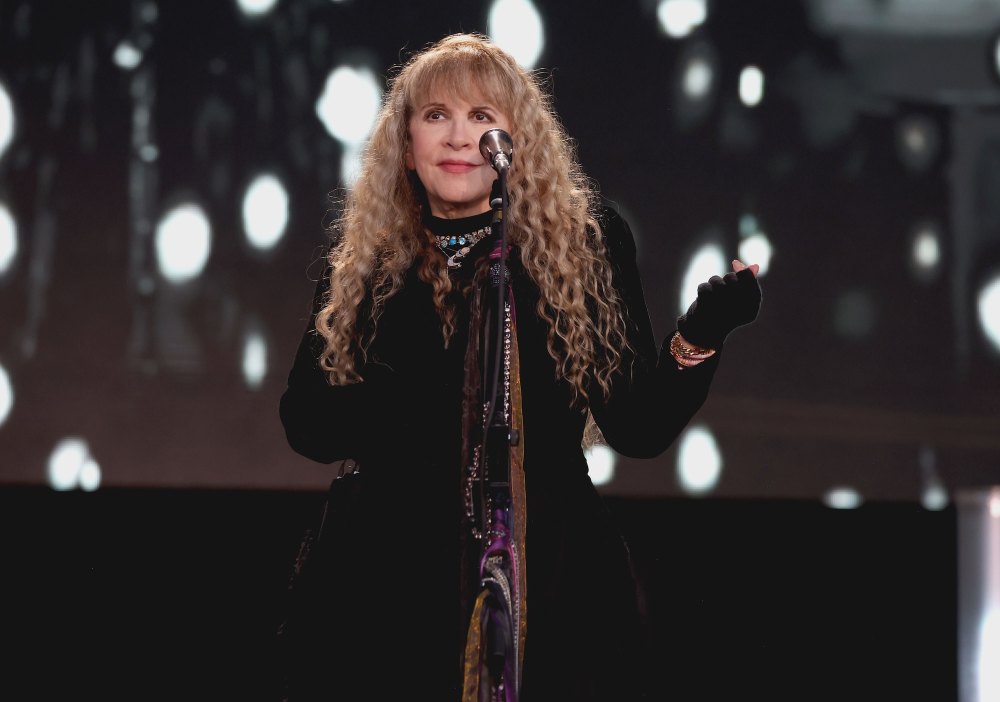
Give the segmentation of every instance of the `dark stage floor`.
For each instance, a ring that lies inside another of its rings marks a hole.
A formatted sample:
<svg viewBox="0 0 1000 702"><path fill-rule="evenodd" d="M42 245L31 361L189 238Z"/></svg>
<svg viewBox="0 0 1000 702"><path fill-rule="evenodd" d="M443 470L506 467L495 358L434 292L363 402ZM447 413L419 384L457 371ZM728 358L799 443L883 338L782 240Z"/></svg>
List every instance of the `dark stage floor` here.
<svg viewBox="0 0 1000 702"><path fill-rule="evenodd" d="M629 540L646 588L663 686L657 700L722 700L745 699L955 700L956 696L956 511L929 512L914 504L868 503L853 511L834 511L820 504L790 501L608 500ZM105 490L90 494L8 487L0 491L3 566L5 663L0 690L2 699L273 700L278 692L272 658L281 598L301 534L323 497L316 493Z"/></svg>

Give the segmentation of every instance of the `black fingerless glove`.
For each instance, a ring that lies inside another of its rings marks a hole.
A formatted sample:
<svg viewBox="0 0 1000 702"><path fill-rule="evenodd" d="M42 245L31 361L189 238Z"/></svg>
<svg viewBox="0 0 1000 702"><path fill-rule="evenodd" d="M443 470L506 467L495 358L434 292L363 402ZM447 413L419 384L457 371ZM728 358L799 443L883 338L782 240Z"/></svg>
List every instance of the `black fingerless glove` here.
<svg viewBox="0 0 1000 702"><path fill-rule="evenodd" d="M755 276L748 267L738 272L731 272L722 277L714 276L707 283L699 284L697 298L686 312L678 318L677 328L683 338L691 344L704 348L719 349L729 333L738 327L751 323L756 319L761 303L761 289Z"/></svg>

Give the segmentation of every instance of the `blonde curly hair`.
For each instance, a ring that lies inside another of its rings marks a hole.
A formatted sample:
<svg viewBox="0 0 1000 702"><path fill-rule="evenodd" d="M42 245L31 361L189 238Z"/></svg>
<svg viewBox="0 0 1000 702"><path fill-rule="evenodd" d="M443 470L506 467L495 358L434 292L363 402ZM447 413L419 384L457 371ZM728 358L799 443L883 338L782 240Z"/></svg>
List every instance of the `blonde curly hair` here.
<svg viewBox="0 0 1000 702"><path fill-rule="evenodd" d="M357 363L363 363L385 301L401 289L406 272L417 262L419 278L431 285L446 346L454 332L454 309L447 300L454 287L432 236L421 223L426 195L415 175L406 169L405 158L409 144L409 123L415 108L437 94L468 96L472 85L509 117L516 156L507 178L510 202L507 224L509 241L519 247L522 264L541 292L536 312L549 323L547 350L556 362L557 375L570 383L574 400L589 400L588 387L595 381L606 398L612 373L619 367L627 342L621 301L613 285L602 232L596 217L597 197L577 163L573 146L537 79L520 67L512 57L478 34L457 34L444 38L411 58L392 80L364 154L360 174L345 200L343 211L332 227L335 243L329 254L330 289L316 318L316 329L326 342L319 363L333 386L361 381ZM360 324L356 316L367 296L368 324Z"/></svg>

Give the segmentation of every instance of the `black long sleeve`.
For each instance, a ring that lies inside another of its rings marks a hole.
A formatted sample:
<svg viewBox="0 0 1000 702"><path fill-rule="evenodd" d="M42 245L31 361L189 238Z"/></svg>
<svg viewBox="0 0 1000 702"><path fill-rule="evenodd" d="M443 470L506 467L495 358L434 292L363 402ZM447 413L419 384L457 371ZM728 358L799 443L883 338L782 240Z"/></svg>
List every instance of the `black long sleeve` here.
<svg viewBox="0 0 1000 702"><path fill-rule="evenodd" d="M591 410L598 425L610 446L623 455L640 458L654 457L666 450L688 423L704 402L719 361L719 353L694 367L679 369L669 350L670 333L658 350L654 339L637 266L635 241L627 223L613 210L607 209L602 223L606 244L614 273L614 284L625 306L627 315L627 335L631 349L624 352L621 366L612 379L612 391L607 401L601 399L599 389L595 387Z"/></svg>
<svg viewBox="0 0 1000 702"><path fill-rule="evenodd" d="M290 446L297 452L313 460L326 463L359 456L369 443L377 438L376 430L384 426L394 384L391 371L374 366L364 369L364 382L331 387L317 362L325 341L316 333L315 320L329 288L329 268L318 281L309 323L299 345L293 366L288 377L288 386L281 399L279 412Z"/></svg>

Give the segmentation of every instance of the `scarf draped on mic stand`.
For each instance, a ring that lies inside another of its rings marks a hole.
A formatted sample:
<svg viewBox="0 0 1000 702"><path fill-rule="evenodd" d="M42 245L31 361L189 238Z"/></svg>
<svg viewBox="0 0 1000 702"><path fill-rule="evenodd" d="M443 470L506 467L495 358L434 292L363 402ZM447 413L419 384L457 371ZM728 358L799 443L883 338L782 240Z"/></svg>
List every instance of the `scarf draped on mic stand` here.
<svg viewBox="0 0 1000 702"><path fill-rule="evenodd" d="M478 559L476 579L473 583L464 575L465 592L475 586L476 596L462 597L473 606L467 621L463 670L463 702L518 702L526 632L526 591L525 546L526 507L523 465L524 443L515 312L508 278L502 282L506 289L500 373L502 381L497 404L502 406L507 425L506 436L489 448L484 438L495 438L490 433L487 388L483 379L493 367L484 350L489 348L488 337L497 324L488 310L484 315L484 304L496 291L477 274L480 283L474 286L470 308L470 339L466 354L462 437L465 508L463 566L467 575L471 570L473 553ZM489 475L491 464L497 472L495 462L487 459L503 451L510 475ZM499 266L499 249L489 255L495 267Z"/></svg>

